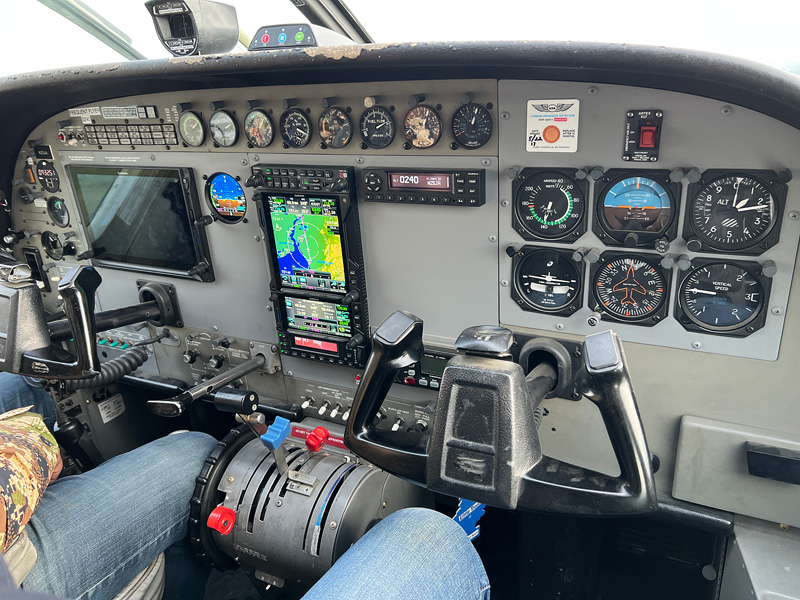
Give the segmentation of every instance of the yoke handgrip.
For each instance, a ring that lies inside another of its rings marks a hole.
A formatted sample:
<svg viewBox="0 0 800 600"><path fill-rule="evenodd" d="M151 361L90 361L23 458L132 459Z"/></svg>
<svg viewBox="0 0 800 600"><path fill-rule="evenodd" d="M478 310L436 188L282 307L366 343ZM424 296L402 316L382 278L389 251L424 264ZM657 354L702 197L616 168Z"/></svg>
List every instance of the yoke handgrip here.
<svg viewBox="0 0 800 600"><path fill-rule="evenodd" d="M396 311L385 320L373 335L371 352L355 395L345 433L345 443L353 452L399 476L419 482L424 482L427 454L412 451L385 444L376 436L373 421L384 401L398 371L420 360L423 350L422 336L424 323L418 317L403 311Z"/></svg>

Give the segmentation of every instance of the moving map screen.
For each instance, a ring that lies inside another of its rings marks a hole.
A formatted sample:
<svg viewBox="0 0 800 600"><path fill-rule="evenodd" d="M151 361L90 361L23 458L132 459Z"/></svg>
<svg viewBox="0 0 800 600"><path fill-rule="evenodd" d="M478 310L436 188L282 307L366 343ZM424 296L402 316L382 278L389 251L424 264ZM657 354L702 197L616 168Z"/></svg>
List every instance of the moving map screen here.
<svg viewBox="0 0 800 600"><path fill-rule="evenodd" d="M338 206L336 199L301 196L268 196L271 225L282 288L294 288L342 293L346 292L346 280Z"/></svg>

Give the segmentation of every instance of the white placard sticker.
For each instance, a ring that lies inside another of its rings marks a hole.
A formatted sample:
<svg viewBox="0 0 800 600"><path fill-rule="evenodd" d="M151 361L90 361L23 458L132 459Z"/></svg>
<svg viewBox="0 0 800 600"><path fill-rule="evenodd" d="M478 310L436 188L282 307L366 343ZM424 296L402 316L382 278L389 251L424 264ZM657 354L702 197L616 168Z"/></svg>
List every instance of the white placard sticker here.
<svg viewBox="0 0 800 600"><path fill-rule="evenodd" d="M124 413L126 408L121 393L114 396L97 404L103 423L107 423L116 418Z"/></svg>
<svg viewBox="0 0 800 600"><path fill-rule="evenodd" d="M527 104L526 131L526 151L531 152L576 152L578 147L579 99L548 99L546 100L529 100Z"/></svg>
<svg viewBox="0 0 800 600"><path fill-rule="evenodd" d="M92 120L92 116L97 116L101 114L101 110L99 106L91 107L77 108L69 109L69 113L70 117L80 117L83 124L91 124Z"/></svg>

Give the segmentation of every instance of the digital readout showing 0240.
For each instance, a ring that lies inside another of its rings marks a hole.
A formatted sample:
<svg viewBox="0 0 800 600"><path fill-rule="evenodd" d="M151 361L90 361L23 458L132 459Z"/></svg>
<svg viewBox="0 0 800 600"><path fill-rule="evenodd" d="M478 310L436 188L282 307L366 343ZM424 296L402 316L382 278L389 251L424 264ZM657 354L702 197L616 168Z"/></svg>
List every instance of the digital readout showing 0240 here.
<svg viewBox="0 0 800 600"><path fill-rule="evenodd" d="M393 172L389 174L389 189L439 190L451 190L451 175L442 173L407 173Z"/></svg>

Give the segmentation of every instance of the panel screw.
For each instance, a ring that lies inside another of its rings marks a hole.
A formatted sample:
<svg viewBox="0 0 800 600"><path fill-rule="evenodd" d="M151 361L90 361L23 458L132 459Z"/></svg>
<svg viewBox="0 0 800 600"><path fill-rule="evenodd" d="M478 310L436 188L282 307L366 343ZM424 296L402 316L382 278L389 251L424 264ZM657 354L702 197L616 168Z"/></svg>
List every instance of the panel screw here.
<svg viewBox="0 0 800 600"><path fill-rule="evenodd" d="M788 218L791 220L798 220L800 217L800 212L796 211L790 211L788 214Z"/></svg>
<svg viewBox="0 0 800 600"><path fill-rule="evenodd" d="M634 113L630 111L626 113L626 115L628 118L632 118L634 115Z"/></svg>
<svg viewBox="0 0 800 600"><path fill-rule="evenodd" d="M257 162L260 160L260 156L256 154L257 155L253 155L253 159L256 163Z"/></svg>
<svg viewBox="0 0 800 600"><path fill-rule="evenodd" d="M776 306L771 309L771 314L775 315L777 316L782 314L782 310L781 308Z"/></svg>
<svg viewBox="0 0 800 600"><path fill-rule="evenodd" d="M235 477L234 476L230 476L228 479L229 484L230 483L233 483L235 481Z"/></svg>
<svg viewBox="0 0 800 600"><path fill-rule="evenodd" d="M248 164L248 162L246 158L244 159L242 159L241 163L243 166L247 166Z"/></svg>
<svg viewBox="0 0 800 600"><path fill-rule="evenodd" d="M218 326L214 325L212 327L213 331L217 331L219 330Z"/></svg>
<svg viewBox="0 0 800 600"><path fill-rule="evenodd" d="M386 508L387 507L387 503L385 500L382 504L382 508Z"/></svg>
<svg viewBox="0 0 800 600"><path fill-rule="evenodd" d="M288 371L287 370L286 375L290 377L294 375L293 374L292 371Z"/></svg>
<svg viewBox="0 0 800 600"><path fill-rule="evenodd" d="M723 105L721 108L721 112L723 115L727 115L731 114L733 110L731 106L729 105Z"/></svg>
<svg viewBox="0 0 800 600"><path fill-rule="evenodd" d="M556 329L559 330L563 330L565 327L563 323L557 323L555 326Z"/></svg>
<svg viewBox="0 0 800 600"><path fill-rule="evenodd" d="M266 309L269 313L270 312L274 309L270 306L267 306Z"/></svg>
<svg viewBox="0 0 800 600"><path fill-rule="evenodd" d="M275 505L278 507L282 506L282 499L276 499Z"/></svg>
<svg viewBox="0 0 800 600"><path fill-rule="evenodd" d="M694 341L691 343L691 347L694 349L698 349L702 348L702 343L699 341Z"/></svg>
<svg viewBox="0 0 800 600"><path fill-rule="evenodd" d="M505 111L500 114L501 119L506 120L510 119L510 113L506 111Z"/></svg>
<svg viewBox="0 0 800 600"><path fill-rule="evenodd" d="M255 242L260 242L261 240L259 236L257 235L253 237Z"/></svg>
<svg viewBox="0 0 800 600"><path fill-rule="evenodd" d="M661 118L663 115L663 113L659 111L655 113L655 115L657 118Z"/></svg>
<svg viewBox="0 0 800 600"><path fill-rule="evenodd" d="M597 87L595 86L591 86L587 89L587 93L590 95L597 95L599 91Z"/></svg>
<svg viewBox="0 0 800 600"><path fill-rule="evenodd" d="M509 284L508 280L501 280L501 286L507 287Z"/></svg>
<svg viewBox="0 0 800 600"><path fill-rule="evenodd" d="M329 526L331 530L335 530L336 529L338 525L336 521L331 521L329 525Z"/></svg>
<svg viewBox="0 0 800 600"><path fill-rule="evenodd" d="M270 349L272 353L276 353L278 352L278 348L277 345L272 345L270 348Z"/></svg>
<svg viewBox="0 0 800 600"><path fill-rule="evenodd" d="M150 157L149 157L151 161L155 161L156 159L155 155L150 155Z"/></svg>
<svg viewBox="0 0 800 600"><path fill-rule="evenodd" d="M359 156L360 157L356 157L356 162L359 164L363 164L364 162L364 158Z"/></svg>
<svg viewBox="0 0 800 600"><path fill-rule="evenodd" d="M254 342L251 341L249 344L249 346L251 349L254 348L255 345Z"/></svg>
<svg viewBox="0 0 800 600"><path fill-rule="evenodd" d="M490 234L488 238L490 242L496 242L497 240L497 236L492 234L491 236Z"/></svg>
<svg viewBox="0 0 800 600"><path fill-rule="evenodd" d="M491 162L489 159L482 159L481 164L484 166L490 166Z"/></svg>
<svg viewBox="0 0 800 600"><path fill-rule="evenodd" d="M501 202L501 206L505 207L509 206L510 202L507 200L502 200Z"/></svg>
<svg viewBox="0 0 800 600"><path fill-rule="evenodd" d="M781 529L783 531L789 531L791 528L788 524L782 523L780 524L779 525L779 529Z"/></svg>

